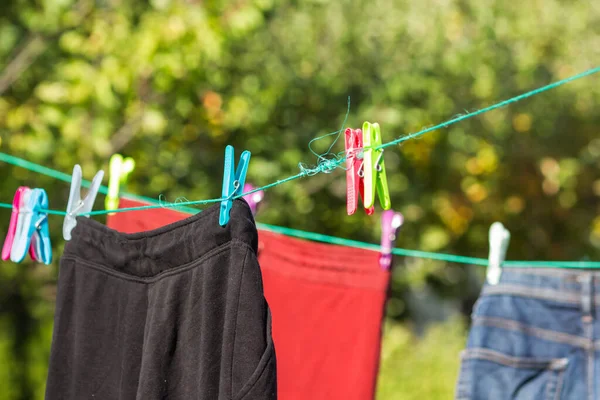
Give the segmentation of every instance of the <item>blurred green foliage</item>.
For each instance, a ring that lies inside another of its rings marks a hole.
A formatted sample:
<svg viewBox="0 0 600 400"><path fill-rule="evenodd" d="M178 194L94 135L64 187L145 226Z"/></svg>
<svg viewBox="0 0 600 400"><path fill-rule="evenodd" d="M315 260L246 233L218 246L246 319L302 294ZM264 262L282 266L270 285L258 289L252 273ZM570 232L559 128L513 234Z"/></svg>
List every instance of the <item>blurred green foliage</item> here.
<svg viewBox="0 0 600 400"><path fill-rule="evenodd" d="M69 173L75 163L81 163L86 179L107 166L110 155L116 152L135 158L137 164L127 191L153 197L200 199L219 197L224 145L253 151L248 180L259 186L298 173L298 162L315 163L306 145L313 138L340 128L346 109L346 96L353 100L348 126L358 127L365 120L381 123L384 142L595 66L600 54L600 6L595 2L548 1L406 0L238 0L234 1L162 0L3 0L0 9L0 150ZM427 135L384 152L393 205L407 217L397 244L402 247L486 257L488 228L493 221L501 220L513 234L508 255L510 259L598 259L600 244L600 107L599 77L590 77L508 107ZM0 399L41 399L50 339L57 263L50 267L3 263L0 271ZM360 240L379 241L378 218L345 215L345 180L342 170L288 183L268 191L259 221ZM483 269L416 259L397 260L388 315L396 321L410 321L419 333L430 322L461 312L467 314L481 282ZM432 371L442 368L452 375L461 339L446 348L437 329L414 348L402 327L387 330L380 399L450 398L450 375L433 383ZM2 202L10 202L18 185L46 188L52 208L64 209L68 196L68 185L18 168L0 164ZM61 218L50 217L56 255L62 251ZM419 368L402 371L407 356ZM0 220L2 231L8 226L9 209ZM430 386L430 396L418 396L424 386ZM324 140L315 146L323 151L331 144Z"/></svg>
<svg viewBox="0 0 600 400"><path fill-rule="evenodd" d="M377 399L394 400L449 399L453 397L455 384L458 376L460 362L458 356L465 344L465 333L462 321L455 318L431 328L422 338L416 338L410 330L405 327L392 323L387 324L384 331L384 339L381 355L381 366L379 376Z"/></svg>

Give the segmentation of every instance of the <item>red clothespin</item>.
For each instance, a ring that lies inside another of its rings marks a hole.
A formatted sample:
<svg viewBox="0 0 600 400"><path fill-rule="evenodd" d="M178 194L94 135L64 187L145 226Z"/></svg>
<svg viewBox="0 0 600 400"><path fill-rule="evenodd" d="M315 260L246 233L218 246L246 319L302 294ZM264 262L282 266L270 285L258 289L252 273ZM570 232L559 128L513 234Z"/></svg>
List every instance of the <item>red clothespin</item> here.
<svg viewBox="0 0 600 400"><path fill-rule="evenodd" d="M399 229L403 223L404 219L402 214L398 212L394 212L393 210L387 210L382 213L382 233L381 246L380 265L382 269L389 270L392 262L392 248Z"/></svg>
<svg viewBox="0 0 600 400"><path fill-rule="evenodd" d="M259 190L261 191L254 192L243 197L249 205L251 209L253 215L257 215L256 214L258 207L258 205L264 197L264 190ZM253 190L256 188L252 185L248 183L244 185L243 192L245 193Z"/></svg>
<svg viewBox="0 0 600 400"><path fill-rule="evenodd" d="M348 215L353 215L357 208L359 195L364 202L364 169L362 159L358 156L362 157L363 141L363 135L361 129L355 129L347 128L345 132L346 172L347 182L347 211ZM365 209L368 216L374 214L374 206Z"/></svg>

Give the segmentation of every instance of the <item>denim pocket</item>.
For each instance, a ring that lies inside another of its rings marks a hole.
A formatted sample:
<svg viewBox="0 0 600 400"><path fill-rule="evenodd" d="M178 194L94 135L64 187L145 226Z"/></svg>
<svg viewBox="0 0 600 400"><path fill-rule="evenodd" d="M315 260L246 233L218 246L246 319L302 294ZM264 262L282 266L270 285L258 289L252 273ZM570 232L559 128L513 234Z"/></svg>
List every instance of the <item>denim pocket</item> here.
<svg viewBox="0 0 600 400"><path fill-rule="evenodd" d="M455 400L531 400L560 400L564 372L569 362L567 358L548 359L512 357L492 350L481 348L471 348L464 351L461 355L461 366Z"/></svg>

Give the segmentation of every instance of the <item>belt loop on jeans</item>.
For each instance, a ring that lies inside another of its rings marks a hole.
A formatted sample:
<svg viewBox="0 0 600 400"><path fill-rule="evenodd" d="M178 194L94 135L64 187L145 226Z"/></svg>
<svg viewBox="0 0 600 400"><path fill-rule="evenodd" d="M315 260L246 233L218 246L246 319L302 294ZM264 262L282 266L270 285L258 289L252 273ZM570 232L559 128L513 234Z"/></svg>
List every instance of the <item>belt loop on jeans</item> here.
<svg viewBox="0 0 600 400"><path fill-rule="evenodd" d="M591 318L592 314L593 296L593 278L592 274L586 273L579 276L579 280L581 287L581 305L583 314L585 319Z"/></svg>

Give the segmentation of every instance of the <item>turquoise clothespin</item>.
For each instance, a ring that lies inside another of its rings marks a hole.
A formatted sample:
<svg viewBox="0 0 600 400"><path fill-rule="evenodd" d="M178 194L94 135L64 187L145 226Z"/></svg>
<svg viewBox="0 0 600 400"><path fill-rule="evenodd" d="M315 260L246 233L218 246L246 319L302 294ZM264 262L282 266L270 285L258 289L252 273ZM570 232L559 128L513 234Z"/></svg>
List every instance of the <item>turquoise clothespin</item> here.
<svg viewBox="0 0 600 400"><path fill-rule="evenodd" d="M363 145L364 150L363 154L364 170L364 207L367 209L373 206L375 201L375 192L377 193L381 205L384 210L389 210L391 207L391 200L387 180L383 155L383 149L374 149L382 144L381 131L378 123L363 122Z"/></svg>
<svg viewBox="0 0 600 400"><path fill-rule="evenodd" d="M27 195L26 204L20 209L20 213L10 257L13 262L21 262L25 257L32 244L35 248L35 257L48 266L52 260L52 248L50 240L48 222L48 214L40 210L48 209L48 196L44 189L36 189L31 190Z"/></svg>
<svg viewBox="0 0 600 400"><path fill-rule="evenodd" d="M242 193L247 173L249 162L251 155L250 151L246 151L242 152L237 169L234 173L234 146L228 145L225 150L224 175L223 179L222 194L223 201L221 201L220 210L219 222L221 226L225 226L229 221L229 216L232 205L232 201L234 196Z"/></svg>

